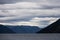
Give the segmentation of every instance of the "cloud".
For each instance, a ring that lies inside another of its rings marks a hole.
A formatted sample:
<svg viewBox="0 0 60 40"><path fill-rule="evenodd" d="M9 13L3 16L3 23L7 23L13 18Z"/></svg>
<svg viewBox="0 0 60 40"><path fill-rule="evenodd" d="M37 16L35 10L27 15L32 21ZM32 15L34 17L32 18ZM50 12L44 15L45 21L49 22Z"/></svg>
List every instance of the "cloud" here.
<svg viewBox="0 0 60 40"><path fill-rule="evenodd" d="M11 24L11 25L15 23L16 26L16 22L17 24L25 24L25 25L37 25L37 26L40 26L40 24L42 25L43 24L43 26L47 25L47 24L44 24L44 22L47 22L48 23L48 22L50 23L49 21L51 20L56 20L56 18L60 18L60 4L59 3L60 3L60 1L59 0L10 0L10 1L9 0L4 0L4 1L1 0L0 2L0 22L1 24ZM37 17L37 21L39 21L37 23L35 22L36 20L35 17ZM42 22L44 19L47 19L44 22ZM53 17L51 19L49 19L50 17ZM49 17L49 18L45 18L45 17ZM48 19L50 20L48 21ZM11 3L11 4L8 4ZM18 2L18 1L20 1ZM16 2L14 3L14 2ZM54 19L55 18L55 19ZM41 20L42 20L42 21ZM41 22L40 21L41 21ZM51 21L52 22L52 21ZM39 23L40 22L40 23Z"/></svg>
<svg viewBox="0 0 60 40"><path fill-rule="evenodd" d="M43 1L39 0L36 1L36 0L34 2L30 1L26 1L28 0L24 1L24 0L16 3L10 4L6 4L0 5L0 9L7 9L5 10L10 9L10 10L19 9L51 9L60 8L60 4L59 3L60 1L58 0L58 2L56 2L56 0L53 2L53 0L44 0L46 1L42 0ZM38 2L37 3L37 1L38 1Z"/></svg>
<svg viewBox="0 0 60 40"><path fill-rule="evenodd" d="M9 4L19 2L23 0L0 0L0 4Z"/></svg>
<svg viewBox="0 0 60 40"><path fill-rule="evenodd" d="M59 19L60 18L55 18L49 17L51 18L46 17L44 18L35 17L33 18L28 21L22 21L11 23L0 23L0 24L7 25L7 24L10 25L24 25L27 26L25 25L32 26L37 26L41 28L43 28L51 24Z"/></svg>
<svg viewBox="0 0 60 40"><path fill-rule="evenodd" d="M47 2L56 3L60 3L60 0L0 0L1 3L10 3L14 2L12 3L17 2L27 2L25 1L30 2Z"/></svg>
<svg viewBox="0 0 60 40"><path fill-rule="evenodd" d="M15 10L0 10L0 15L4 17L0 17L0 22L7 22L5 23L10 22L11 23L12 22L25 21L27 21L31 19L31 18L38 17L60 17L60 11L58 10L43 10L35 9L37 10L31 9L19 9Z"/></svg>
<svg viewBox="0 0 60 40"><path fill-rule="evenodd" d="M16 16L17 17L18 16L19 17L32 16L60 16L60 11L58 10L43 10L35 9L37 10L33 9L19 9L15 10L0 10L0 15L9 16L14 16L12 17Z"/></svg>
<svg viewBox="0 0 60 40"><path fill-rule="evenodd" d="M43 28L51 24L59 19L60 18L51 18L53 17L49 18L47 17L43 18L35 17L36 18L32 18L32 19L28 21L23 21L15 23L18 25L28 25L33 26L37 26L41 28Z"/></svg>
<svg viewBox="0 0 60 40"><path fill-rule="evenodd" d="M13 10L16 9L26 9L30 8L28 9L33 8L39 8L40 6L36 4L38 3L32 2L17 2L19 3L12 4L8 4L0 5L0 9L6 9L4 10L8 9L9 11L9 9Z"/></svg>

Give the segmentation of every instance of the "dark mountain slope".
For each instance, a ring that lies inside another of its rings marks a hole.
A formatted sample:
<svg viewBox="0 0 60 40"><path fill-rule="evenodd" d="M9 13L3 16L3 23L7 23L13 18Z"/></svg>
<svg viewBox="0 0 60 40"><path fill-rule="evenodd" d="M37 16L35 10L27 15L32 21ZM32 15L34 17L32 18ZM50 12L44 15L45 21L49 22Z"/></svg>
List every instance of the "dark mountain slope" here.
<svg viewBox="0 0 60 40"><path fill-rule="evenodd" d="M0 33L16 33L7 27L2 25L1 25L0 26Z"/></svg>
<svg viewBox="0 0 60 40"><path fill-rule="evenodd" d="M58 20L52 24L47 27L43 29L36 33L60 33L60 19Z"/></svg>

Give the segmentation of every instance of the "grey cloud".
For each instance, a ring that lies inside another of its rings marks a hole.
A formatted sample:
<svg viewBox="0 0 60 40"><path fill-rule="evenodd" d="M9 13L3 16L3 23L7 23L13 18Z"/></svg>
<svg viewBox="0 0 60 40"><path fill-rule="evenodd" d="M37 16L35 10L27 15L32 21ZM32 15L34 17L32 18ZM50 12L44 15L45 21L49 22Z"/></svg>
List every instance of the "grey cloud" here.
<svg viewBox="0 0 60 40"><path fill-rule="evenodd" d="M7 4L11 3L22 2L41 2L45 0L0 0L0 4Z"/></svg>
<svg viewBox="0 0 60 40"><path fill-rule="evenodd" d="M56 11L54 8L60 8L60 5L57 4L60 2L59 0L57 1L57 0L45 0L45 1L44 0L0 0L0 4L4 4L4 5L0 5L0 18L2 18L2 19L0 19L0 23L13 23L14 22L28 21L31 20L32 18L34 18L34 17L42 17L43 18L43 17L49 17L50 18L50 17L60 17L60 11L59 11L60 9L59 10L57 9ZM9 3L16 3L16 2L20 2L16 4L9 4ZM21 5L21 2L22 2L22 5ZM16 8L15 6L17 6ZM26 2L24 3L24 2ZM57 2L56 1L57 1ZM59 2L58 1L59 1ZM30 2L30 3L29 3ZM39 2L39 3L38 2ZM41 3L40 2L41 2ZM19 3L20 3L20 4ZM25 4L26 3L26 4ZM39 3L40 3L40 4ZM6 4L6 5L5 5ZM19 5L18 4L19 4ZM29 5L30 4L30 5ZM33 4L33 5L32 5ZM27 5L28 5L28 6ZM36 7L35 7L36 6Z"/></svg>
<svg viewBox="0 0 60 40"><path fill-rule="evenodd" d="M55 9L60 8L60 6L53 6L43 5L42 8L38 8L41 9L54 9L57 8Z"/></svg>
<svg viewBox="0 0 60 40"><path fill-rule="evenodd" d="M45 2L54 3L52 4L56 3L56 4L60 3L60 0L0 0L0 4L6 4L19 2L42 2L47 3Z"/></svg>
<svg viewBox="0 0 60 40"><path fill-rule="evenodd" d="M0 0L0 4L7 4L14 3L22 1L23 0Z"/></svg>
<svg viewBox="0 0 60 40"><path fill-rule="evenodd" d="M0 4L8 4L12 3L23 2L33 2L38 0L0 0Z"/></svg>
<svg viewBox="0 0 60 40"><path fill-rule="evenodd" d="M0 10L16 10L16 9L43 9L44 10L44 9L54 9L54 8L60 8L60 4L59 3L60 1L59 0L46 0L44 1L44 0L1 0L0 3L4 4L4 3L7 3L7 4L11 2L11 3L17 2L18 3L18 2L22 2L23 1L24 2L24 1L26 2L29 1L27 4L25 4L25 5L24 4L17 5L17 4L5 5L5 8L3 7L1 5ZM28 5L28 3L32 6L33 6L33 7L30 8L30 7L26 7L24 8L22 5L24 5L25 6L26 5L27 6ZM34 6L38 6L34 8ZM36 3L35 5L34 2ZM31 3L29 3L31 1ZM32 2L32 1L34 1L34 2ZM39 1L38 3L37 1ZM34 4L34 5L32 5L32 4ZM39 7L39 5L41 6ZM17 2L17 1L19 1ZM31 3L33 3L31 4ZM44 4L44 3L46 3ZM11 7L11 6L13 6ZM16 6L18 6L16 7ZM36 2L35 1L36 1ZM39 3L40 2L40 3ZM4 5L3 6L4 6ZM14 6L15 6L15 7Z"/></svg>
<svg viewBox="0 0 60 40"><path fill-rule="evenodd" d="M0 18L2 18L6 16L1 16L0 14Z"/></svg>
<svg viewBox="0 0 60 40"><path fill-rule="evenodd" d="M47 0L48 2L55 3L60 3L60 0Z"/></svg>
<svg viewBox="0 0 60 40"><path fill-rule="evenodd" d="M34 17L32 17L20 18L20 19L16 17L16 18L4 20L0 20L0 22L10 23L19 22L24 21L28 21L32 18Z"/></svg>

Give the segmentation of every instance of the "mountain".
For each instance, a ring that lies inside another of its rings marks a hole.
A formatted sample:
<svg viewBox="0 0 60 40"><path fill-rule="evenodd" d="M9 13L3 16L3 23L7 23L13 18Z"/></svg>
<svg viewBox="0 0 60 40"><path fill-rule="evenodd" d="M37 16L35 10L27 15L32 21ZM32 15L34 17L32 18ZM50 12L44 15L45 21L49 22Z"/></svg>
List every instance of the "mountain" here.
<svg viewBox="0 0 60 40"><path fill-rule="evenodd" d="M60 19L58 20L47 27L37 32L38 33L60 33Z"/></svg>
<svg viewBox="0 0 60 40"><path fill-rule="evenodd" d="M36 26L16 26L4 25L0 25L0 33L35 33L39 31L40 30L42 30Z"/></svg>
<svg viewBox="0 0 60 40"><path fill-rule="evenodd" d="M35 33L39 31L40 30L41 30L39 27L35 26L9 26L10 29L17 33Z"/></svg>
<svg viewBox="0 0 60 40"><path fill-rule="evenodd" d="M5 26L0 24L0 33L16 33L10 29L9 28Z"/></svg>

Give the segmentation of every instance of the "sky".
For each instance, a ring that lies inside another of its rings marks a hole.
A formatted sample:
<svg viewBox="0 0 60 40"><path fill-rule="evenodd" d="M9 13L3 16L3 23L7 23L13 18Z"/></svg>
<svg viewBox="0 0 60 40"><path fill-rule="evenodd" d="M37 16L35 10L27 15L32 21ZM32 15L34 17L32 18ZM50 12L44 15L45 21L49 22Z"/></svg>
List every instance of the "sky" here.
<svg viewBox="0 0 60 40"><path fill-rule="evenodd" d="M60 0L0 0L0 24L7 25L22 25L35 26L40 26L38 27L43 28L58 20L60 17Z"/></svg>

